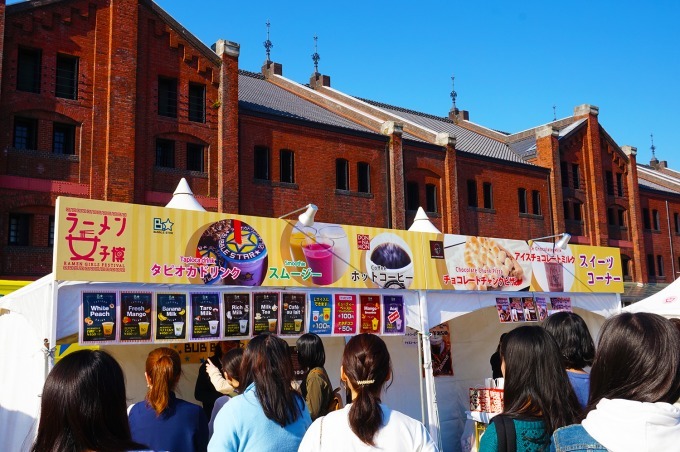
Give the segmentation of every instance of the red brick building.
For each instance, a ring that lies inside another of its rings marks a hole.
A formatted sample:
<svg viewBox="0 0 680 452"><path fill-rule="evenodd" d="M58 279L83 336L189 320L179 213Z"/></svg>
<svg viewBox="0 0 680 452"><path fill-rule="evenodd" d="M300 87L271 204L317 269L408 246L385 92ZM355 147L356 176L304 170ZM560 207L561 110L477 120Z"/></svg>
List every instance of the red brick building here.
<svg viewBox="0 0 680 452"><path fill-rule="evenodd" d="M314 73L307 86L284 78L282 65L268 61L259 74L238 69L239 44L222 40L209 48L150 0L34 0L8 6L0 2L0 279L34 279L51 271L55 199L60 195L157 205L166 204L181 177L186 178L200 203L208 210L275 217L314 201L319 207L319 221L404 229L410 225L417 208L422 205L442 232L523 239L569 232L574 243L619 247L624 257L626 278L634 282L669 283L680 267L680 174L655 161L650 166L636 164L635 147L619 146L600 124L597 106L576 106L573 116L512 135L471 123L468 112L455 110L442 117L350 96L331 88L330 77Z"/></svg>

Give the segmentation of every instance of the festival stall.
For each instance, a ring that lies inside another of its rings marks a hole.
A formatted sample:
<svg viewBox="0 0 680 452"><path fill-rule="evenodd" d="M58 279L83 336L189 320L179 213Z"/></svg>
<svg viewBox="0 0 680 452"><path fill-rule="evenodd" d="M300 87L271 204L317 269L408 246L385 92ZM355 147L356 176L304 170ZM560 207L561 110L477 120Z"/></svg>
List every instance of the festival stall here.
<svg viewBox="0 0 680 452"><path fill-rule="evenodd" d="M680 318L680 278L676 280L660 291L654 294L649 297L632 304L624 308L623 311L628 312L649 312L658 314L668 318Z"/></svg>
<svg viewBox="0 0 680 452"><path fill-rule="evenodd" d="M54 273L0 300L0 307L8 312L0 316L0 364L5 371L0 375L0 444L12 450L25 450L31 441L31 429L37 416L42 383L54 359L80 347L99 347L112 353L124 367L131 403L144 398L143 364L148 351L162 345L176 348L183 357L185 378L180 382L180 396L191 401L199 362L210 354L210 345L222 340L246 340L264 330L280 335L292 344L304 331L321 335L327 350L327 368L335 386L345 339L360 332L380 333L387 343L393 360L394 380L384 399L388 405L424 422L444 451L459 449L469 386L490 375L488 360L501 333L525 321L539 321L548 309L571 307L603 316L615 313L622 288L619 250L572 245L566 250L551 250L552 244L318 223L310 225L288 220L202 212L62 197L57 202ZM424 396L415 396L423 380ZM600 320L586 318L595 329Z"/></svg>

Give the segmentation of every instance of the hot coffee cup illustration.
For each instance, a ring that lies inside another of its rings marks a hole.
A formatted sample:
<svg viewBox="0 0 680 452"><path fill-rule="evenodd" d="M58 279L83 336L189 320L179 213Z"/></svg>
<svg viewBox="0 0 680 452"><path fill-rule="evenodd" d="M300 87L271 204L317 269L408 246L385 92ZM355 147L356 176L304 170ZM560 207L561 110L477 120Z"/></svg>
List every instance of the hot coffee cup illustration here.
<svg viewBox="0 0 680 452"><path fill-rule="evenodd" d="M411 285L414 273L413 262L413 255L407 243L400 237L392 233L384 233L377 236L371 241L370 248L366 253L366 270L372 282L379 287L383 288L406 289Z"/></svg>

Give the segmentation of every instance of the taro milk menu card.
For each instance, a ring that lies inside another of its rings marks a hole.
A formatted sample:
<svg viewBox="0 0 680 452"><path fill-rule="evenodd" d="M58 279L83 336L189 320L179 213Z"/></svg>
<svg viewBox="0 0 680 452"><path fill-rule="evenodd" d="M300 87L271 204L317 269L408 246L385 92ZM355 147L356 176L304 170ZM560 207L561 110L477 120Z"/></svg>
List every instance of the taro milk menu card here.
<svg viewBox="0 0 680 452"><path fill-rule="evenodd" d="M187 300L186 294L182 293L156 293L156 340L186 339L186 330L185 326L186 322Z"/></svg>
<svg viewBox="0 0 680 452"><path fill-rule="evenodd" d="M349 335L355 334L357 330L357 300L356 295L346 294L335 294L334 300L335 310L334 334Z"/></svg>
<svg viewBox="0 0 680 452"><path fill-rule="evenodd" d="M115 322L117 317L116 308L116 292L82 292L82 307L81 342L90 342L113 341L115 340L116 327Z"/></svg>
<svg viewBox="0 0 680 452"><path fill-rule="evenodd" d="M310 294L310 311L309 332L320 335L331 334L331 317L332 307L330 294Z"/></svg>
<svg viewBox="0 0 680 452"><path fill-rule="evenodd" d="M192 316L191 338L196 339L211 339L218 338L220 334L219 323L220 325L219 304L219 293L190 293L191 300Z"/></svg>
<svg viewBox="0 0 680 452"><path fill-rule="evenodd" d="M366 333L379 334L381 325L381 310L380 295L360 295L360 333Z"/></svg>
<svg viewBox="0 0 680 452"><path fill-rule="evenodd" d="M264 332L269 332L273 334L278 334L279 293L259 293L257 292L253 294L254 303L253 330L254 335Z"/></svg>
<svg viewBox="0 0 680 452"><path fill-rule="evenodd" d="M384 326L384 334L405 334L405 329L404 302L403 296L397 295L385 295L383 298Z"/></svg>
<svg viewBox="0 0 680 452"><path fill-rule="evenodd" d="M225 328L224 337L235 337L250 336L250 295L247 293L224 293L224 316Z"/></svg>
<svg viewBox="0 0 680 452"><path fill-rule="evenodd" d="M282 295L281 329L281 335L300 335L304 333L305 306L306 302L306 297L305 293L297 293L283 292Z"/></svg>
<svg viewBox="0 0 680 452"><path fill-rule="evenodd" d="M152 293L125 292L121 292L121 314L122 318L121 333L120 341L151 341L151 323Z"/></svg>

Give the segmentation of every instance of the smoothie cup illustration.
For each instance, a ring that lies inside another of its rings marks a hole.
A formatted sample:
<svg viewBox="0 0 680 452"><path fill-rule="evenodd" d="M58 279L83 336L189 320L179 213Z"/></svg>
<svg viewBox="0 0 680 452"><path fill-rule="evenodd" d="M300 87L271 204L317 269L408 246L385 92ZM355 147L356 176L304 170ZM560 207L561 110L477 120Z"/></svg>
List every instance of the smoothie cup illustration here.
<svg viewBox="0 0 680 452"><path fill-rule="evenodd" d="M267 259L267 249L260 235L250 226L238 220L232 220L224 235L219 239L218 246L229 269L234 270L238 269L238 275L233 275L224 280L226 284L234 283L246 286L259 286L264 279Z"/></svg>
<svg viewBox="0 0 680 452"><path fill-rule="evenodd" d="M294 326L295 332L300 332L302 327L302 319L298 318L296 319L294 319Z"/></svg>
<svg viewBox="0 0 680 452"><path fill-rule="evenodd" d="M149 322L139 322L138 325L139 329L139 333L142 337L143 336L147 335L149 326Z"/></svg>
<svg viewBox="0 0 680 452"><path fill-rule="evenodd" d="M106 336L111 336L113 333L114 322L102 322L103 335Z"/></svg>
<svg viewBox="0 0 680 452"><path fill-rule="evenodd" d="M178 337L183 335L182 334L184 325L184 322L180 321L177 321L173 322L174 331L174 335Z"/></svg>
<svg viewBox="0 0 680 452"><path fill-rule="evenodd" d="M290 248L291 256L292 260L297 261L305 261L305 256L302 249L303 243L306 238L311 237L316 237L317 231L315 228L306 226L296 225L291 234L290 241Z"/></svg>
<svg viewBox="0 0 680 452"><path fill-rule="evenodd" d="M217 334L218 324L219 326L219 321L217 320L210 320L208 321L209 325L209 330L211 335L213 335Z"/></svg>
<svg viewBox="0 0 680 452"><path fill-rule="evenodd" d="M269 332L275 333L276 331L276 329L277 319L273 318L274 319L268 319L268 328Z"/></svg>
<svg viewBox="0 0 680 452"><path fill-rule="evenodd" d="M246 319L242 319L240 320L239 321L239 330L240 334L245 334L247 330L248 324L248 320Z"/></svg>
<svg viewBox="0 0 680 452"><path fill-rule="evenodd" d="M343 228L337 225L331 225L320 228L319 233L320 237L332 240L334 244L333 249L333 282L338 281L346 271L349 265L350 255L350 247L347 235Z"/></svg>
<svg viewBox="0 0 680 452"><path fill-rule="evenodd" d="M333 251L334 243L332 240L321 237L314 238L306 237L303 243L303 252L308 265L311 269L313 273L319 274L319 276L312 276L312 282L317 285L327 285L333 283Z"/></svg>

